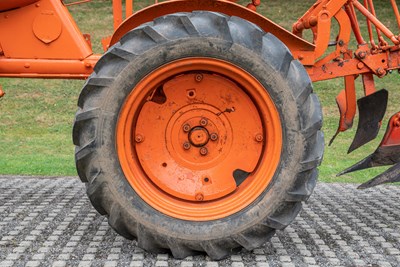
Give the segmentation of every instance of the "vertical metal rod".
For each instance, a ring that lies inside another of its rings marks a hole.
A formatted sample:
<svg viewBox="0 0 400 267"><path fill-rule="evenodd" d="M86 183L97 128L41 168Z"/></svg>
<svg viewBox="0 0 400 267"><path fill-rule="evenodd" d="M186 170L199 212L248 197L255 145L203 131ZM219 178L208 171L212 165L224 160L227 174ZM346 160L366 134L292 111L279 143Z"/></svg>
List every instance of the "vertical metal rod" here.
<svg viewBox="0 0 400 267"><path fill-rule="evenodd" d="M393 33L385 26L372 14L361 4L357 1L352 1L353 4L355 8L356 8L374 24L377 28L378 29L390 39L394 44L398 44L400 43L399 41Z"/></svg>
<svg viewBox="0 0 400 267"><path fill-rule="evenodd" d="M373 0L368 0L370 9L372 14L375 18L377 18L376 15L375 9L374 7ZM375 26L378 38L378 40L382 40L382 36L380 31L377 26Z"/></svg>
<svg viewBox="0 0 400 267"><path fill-rule="evenodd" d="M396 18L399 31L400 31L400 16L396 1L397 0L391 0L391 4L395 14Z"/></svg>
<svg viewBox="0 0 400 267"><path fill-rule="evenodd" d="M376 49L377 47L373 38L373 35L371 23L369 19L367 17L366 19L367 25L369 37L370 37L370 42L373 49ZM365 6L368 11L369 9L367 0L364 0L364 6Z"/></svg>
<svg viewBox="0 0 400 267"><path fill-rule="evenodd" d="M345 5L345 10L350 19L351 26L356 39L358 44L365 44L365 42L361 34L357 18L355 12L354 7L351 2L350 3Z"/></svg>
<svg viewBox="0 0 400 267"><path fill-rule="evenodd" d="M112 2L113 6L113 11L114 25L114 29L115 31L122 22L122 0L113 0Z"/></svg>
<svg viewBox="0 0 400 267"><path fill-rule="evenodd" d="M126 11L125 9L126 13L125 11L126 15L126 19L127 18L133 14L133 0L126 0Z"/></svg>

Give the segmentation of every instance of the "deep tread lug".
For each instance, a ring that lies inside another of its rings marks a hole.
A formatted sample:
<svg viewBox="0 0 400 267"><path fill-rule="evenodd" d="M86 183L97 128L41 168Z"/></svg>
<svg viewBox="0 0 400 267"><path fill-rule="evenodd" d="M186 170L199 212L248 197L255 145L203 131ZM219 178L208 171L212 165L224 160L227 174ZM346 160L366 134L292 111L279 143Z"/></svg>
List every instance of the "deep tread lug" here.
<svg viewBox="0 0 400 267"><path fill-rule="evenodd" d="M225 258L231 254L231 250L223 245L219 245L215 244L211 241L207 242L204 242L202 245L203 250L208 254L211 259L216 260L220 260Z"/></svg>
<svg viewBox="0 0 400 267"><path fill-rule="evenodd" d="M311 174L307 173L306 174L302 173L301 172L299 176L304 176L302 177L297 178L296 183L294 188L287 193L288 195L286 199L286 201L297 202L303 201L307 201L311 195L312 194L317 182L318 174L318 170L314 168L311 172Z"/></svg>
<svg viewBox="0 0 400 267"><path fill-rule="evenodd" d="M143 32L147 34L155 43L161 43L167 41L167 39L158 32L152 27L148 26L147 26L143 28Z"/></svg>
<svg viewBox="0 0 400 267"><path fill-rule="evenodd" d="M305 149L308 150L308 157L301 162L301 170L303 171L307 171L315 168L321 164L323 157L324 137L322 131L317 131L311 138L315 140L316 141L313 143L317 145L310 146Z"/></svg>
<svg viewBox="0 0 400 267"><path fill-rule="evenodd" d="M198 31L194 25L191 21L188 16L181 16L180 19L185 29L190 36L199 36L199 32Z"/></svg>
<svg viewBox="0 0 400 267"><path fill-rule="evenodd" d="M300 211L302 206L301 202L288 202L284 205L271 216L268 217L265 223L266 225L270 227L278 230L282 230L286 228L295 218Z"/></svg>
<svg viewBox="0 0 400 267"><path fill-rule="evenodd" d="M129 61L133 60L137 55L132 53L132 52L125 50L119 47L115 47L110 50L110 53L124 60Z"/></svg>
<svg viewBox="0 0 400 267"><path fill-rule="evenodd" d="M179 259L183 259L190 256L194 256L199 254L201 252L193 250L184 245L182 245L178 243L174 240L170 240L169 239L168 244L171 250L171 252L174 258Z"/></svg>
<svg viewBox="0 0 400 267"><path fill-rule="evenodd" d="M275 70L283 74L284 77L286 77L291 63L293 58L290 52L287 47L283 45L279 39L273 35L268 33L262 38L263 46L262 55L264 59L268 59L267 63L271 65Z"/></svg>

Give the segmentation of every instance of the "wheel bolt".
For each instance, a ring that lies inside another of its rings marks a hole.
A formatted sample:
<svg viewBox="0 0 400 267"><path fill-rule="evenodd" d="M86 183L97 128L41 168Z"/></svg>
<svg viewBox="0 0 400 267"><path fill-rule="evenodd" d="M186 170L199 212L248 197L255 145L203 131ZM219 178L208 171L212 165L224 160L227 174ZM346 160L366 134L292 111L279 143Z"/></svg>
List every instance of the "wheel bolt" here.
<svg viewBox="0 0 400 267"><path fill-rule="evenodd" d="M202 193L198 193L195 195L195 199L198 201L203 201L204 199L204 197Z"/></svg>
<svg viewBox="0 0 400 267"><path fill-rule="evenodd" d="M188 124L184 124L183 127L183 131L185 132L189 132L190 130L190 125Z"/></svg>
<svg viewBox="0 0 400 267"><path fill-rule="evenodd" d="M203 117L200 121L200 125L202 126L206 126L208 124L208 120L204 118Z"/></svg>
<svg viewBox="0 0 400 267"><path fill-rule="evenodd" d="M189 150L191 146L192 145L188 142L186 142L183 144L183 148L186 150Z"/></svg>
<svg viewBox="0 0 400 267"><path fill-rule="evenodd" d="M206 147L202 147L201 149L200 147L200 153L203 157L204 156L208 154L208 149Z"/></svg>
<svg viewBox="0 0 400 267"><path fill-rule="evenodd" d="M197 74L195 75L195 79L198 83L199 82L203 79L203 75L201 74Z"/></svg>
<svg viewBox="0 0 400 267"><path fill-rule="evenodd" d="M140 135L142 134L137 134L135 137L135 142L140 143L144 141L144 136Z"/></svg>
<svg viewBox="0 0 400 267"><path fill-rule="evenodd" d="M255 140L258 142L262 142L263 140L263 135L262 134L258 134L255 136Z"/></svg>
<svg viewBox="0 0 400 267"><path fill-rule="evenodd" d="M216 133L212 133L210 136L210 138L212 141L216 141L218 139L218 135Z"/></svg>

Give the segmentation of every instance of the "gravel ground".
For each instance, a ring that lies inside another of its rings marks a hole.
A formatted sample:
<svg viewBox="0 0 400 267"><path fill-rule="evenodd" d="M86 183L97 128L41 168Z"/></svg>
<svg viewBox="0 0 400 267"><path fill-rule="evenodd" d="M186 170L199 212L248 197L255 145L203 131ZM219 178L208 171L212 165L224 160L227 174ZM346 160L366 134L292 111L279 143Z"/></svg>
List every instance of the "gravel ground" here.
<svg viewBox="0 0 400 267"><path fill-rule="evenodd" d="M107 221L93 209L85 193L84 185L75 177L44 178L34 177L14 177L0 176L0 266L189 266L353 266L400 266L400 208L399 204L400 186L383 186L362 191L356 190L356 186L351 184L331 184L319 183L313 195L295 221L283 231L279 231L275 237L261 248L250 251L243 251L224 260L216 262L203 255L176 260L169 254L149 254L137 247L136 242L127 240L117 235L108 225Z"/></svg>

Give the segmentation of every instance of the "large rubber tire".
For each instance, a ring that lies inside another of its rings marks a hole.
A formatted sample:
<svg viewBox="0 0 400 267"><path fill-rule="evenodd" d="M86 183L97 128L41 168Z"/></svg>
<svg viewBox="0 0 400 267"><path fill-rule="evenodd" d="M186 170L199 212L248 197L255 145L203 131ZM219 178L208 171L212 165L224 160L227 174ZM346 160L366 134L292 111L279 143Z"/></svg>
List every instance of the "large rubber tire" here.
<svg viewBox="0 0 400 267"><path fill-rule="evenodd" d="M107 216L110 226L120 234L129 239L137 238L138 246L150 252L164 252L170 250L175 258L183 258L203 251L213 259L221 259L243 247L249 250L259 247L273 236L276 230L283 229L294 220L301 209L302 202L307 200L315 187L324 146L323 135L321 131L322 119L320 104L312 89L312 84L302 64L293 58L285 45L271 34L263 32L259 27L243 19L212 12L199 11L191 13L180 13L164 16L130 31L99 60L92 75L88 78L80 95L73 130L73 140L76 147L76 164L79 176L86 186L89 199L98 212ZM156 68L174 60L189 57L215 58L230 62L252 74L266 89L276 105L282 126L282 150L279 164L268 187L246 208L229 216L215 220L199 221L184 220L166 215L150 206L136 193L128 182L121 168L116 149L116 127L120 110L135 85Z"/></svg>

